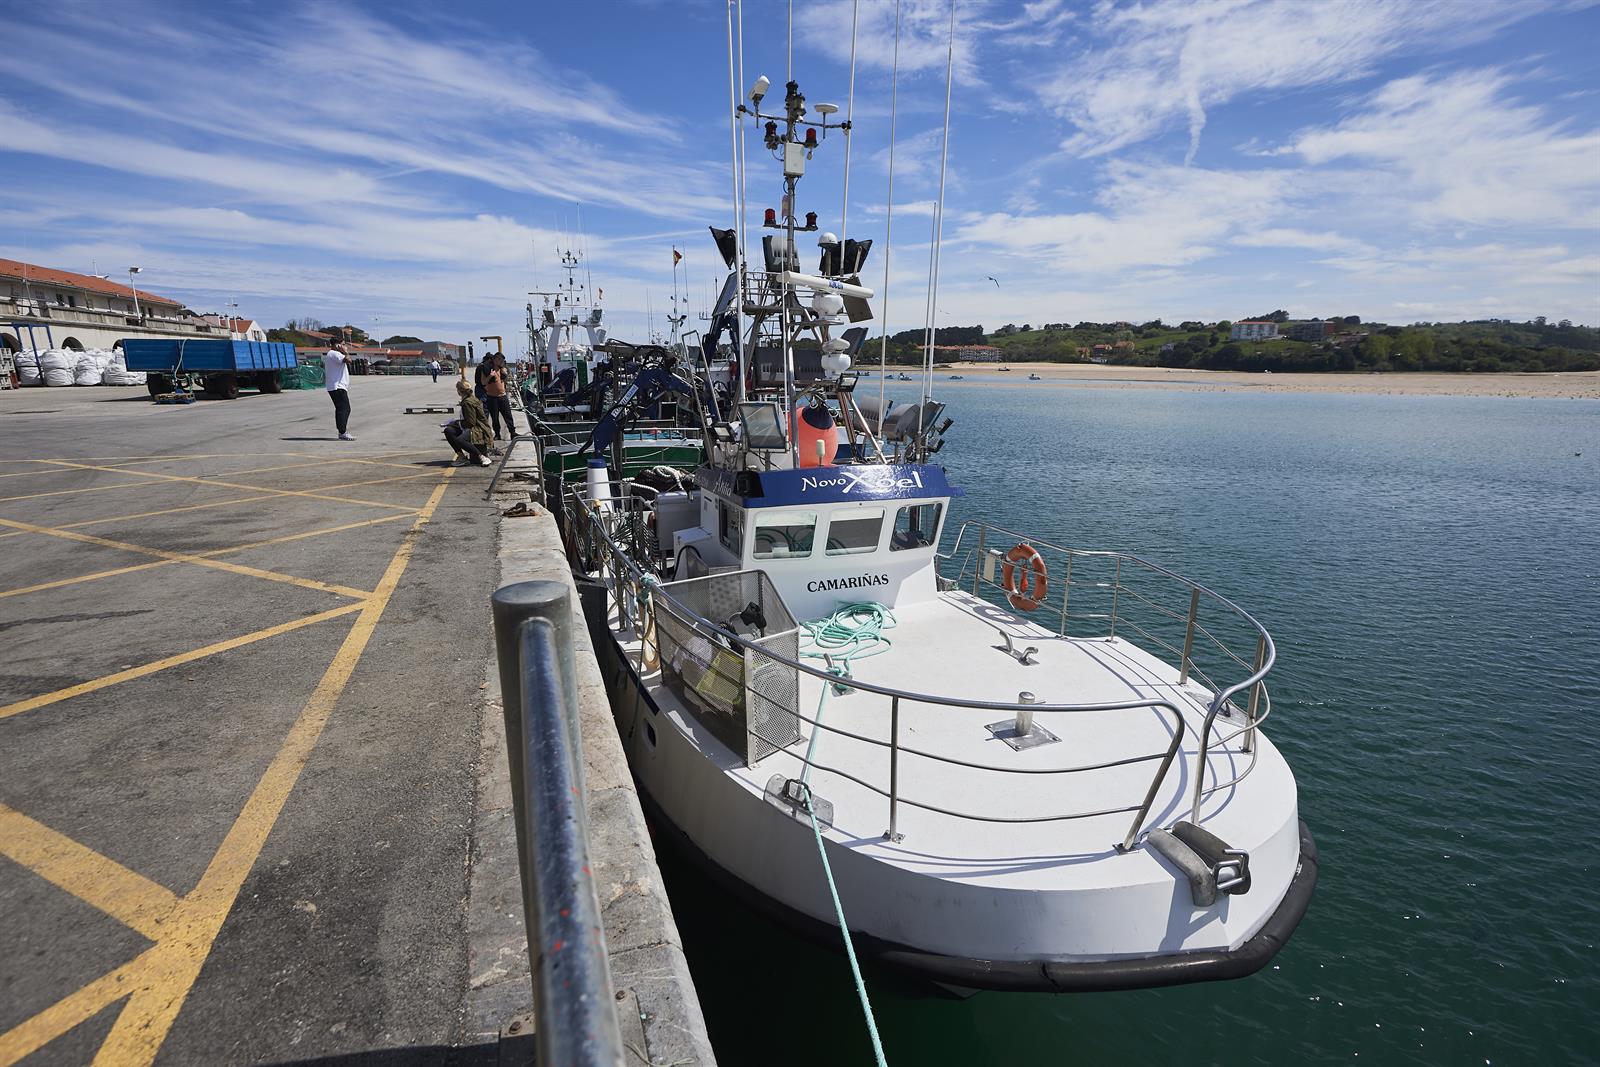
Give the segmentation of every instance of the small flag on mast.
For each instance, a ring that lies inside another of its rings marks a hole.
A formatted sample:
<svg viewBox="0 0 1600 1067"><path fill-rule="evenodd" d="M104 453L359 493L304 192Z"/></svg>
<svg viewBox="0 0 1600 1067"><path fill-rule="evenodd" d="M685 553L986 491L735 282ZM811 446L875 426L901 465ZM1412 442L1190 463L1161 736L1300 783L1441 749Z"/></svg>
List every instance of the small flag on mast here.
<svg viewBox="0 0 1600 1067"><path fill-rule="evenodd" d="M673 248L673 266L675 267L683 258L681 253L675 248Z"/></svg>

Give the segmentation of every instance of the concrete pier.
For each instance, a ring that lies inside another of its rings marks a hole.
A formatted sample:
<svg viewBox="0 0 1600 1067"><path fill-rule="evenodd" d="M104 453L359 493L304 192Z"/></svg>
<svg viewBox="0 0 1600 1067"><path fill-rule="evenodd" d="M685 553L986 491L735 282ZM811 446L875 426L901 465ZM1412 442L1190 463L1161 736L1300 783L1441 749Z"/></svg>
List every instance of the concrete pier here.
<svg viewBox="0 0 1600 1067"><path fill-rule="evenodd" d="M617 731L555 520L510 473L516 470L537 470L532 448L509 461L494 503L502 512L521 502L535 508L535 515L500 520L501 584L540 579L560 582L569 589L574 620L592 864L630 1064L713 1064L714 1055L634 784ZM524 941L521 958L509 957L504 950L521 937L520 911L505 922L506 906L513 903L517 869L506 780L504 738L489 727L485 724L485 799L478 818L497 827L495 834L479 831L480 842L496 841L496 853L477 857L472 885L471 921L485 923L483 939L474 935L473 982L468 1009L483 1036L527 1004L529 984ZM484 714L498 716L498 684L491 668L488 686L494 694Z"/></svg>
<svg viewBox="0 0 1600 1067"><path fill-rule="evenodd" d="M454 402L452 380L356 378L352 442L335 440L331 405L322 389L154 407L140 386L0 391L0 893L0 1065L89 1063L517 1062L532 1003L489 610L493 588L526 577L570 582L549 515L502 520L503 501L484 500L491 470L450 467L437 416L403 414L405 407ZM599 880L614 983L632 1063L711 1063L711 1049L592 655L580 654L593 864Z"/></svg>

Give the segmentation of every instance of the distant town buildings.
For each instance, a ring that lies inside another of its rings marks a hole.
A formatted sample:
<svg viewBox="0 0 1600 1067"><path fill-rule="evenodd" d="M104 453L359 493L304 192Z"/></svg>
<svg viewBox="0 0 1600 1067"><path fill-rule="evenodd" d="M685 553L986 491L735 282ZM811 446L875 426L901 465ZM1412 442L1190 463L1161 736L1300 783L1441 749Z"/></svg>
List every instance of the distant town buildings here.
<svg viewBox="0 0 1600 1067"><path fill-rule="evenodd" d="M1241 340L1258 341L1276 339L1279 335L1279 323L1268 320L1245 320L1233 322L1230 334L1230 340Z"/></svg>
<svg viewBox="0 0 1600 1067"><path fill-rule="evenodd" d="M1290 340L1310 342L1318 342L1332 337L1338 332L1340 324L1319 319L1289 324L1286 333Z"/></svg>
<svg viewBox="0 0 1600 1067"><path fill-rule="evenodd" d="M463 360L465 353L464 346L448 342L434 341L427 341L419 345L423 354L430 359L449 360L459 362Z"/></svg>
<svg viewBox="0 0 1600 1067"><path fill-rule="evenodd" d="M1002 354L998 347L982 345L936 345L933 350L937 354L943 354L954 360L981 362L999 362Z"/></svg>

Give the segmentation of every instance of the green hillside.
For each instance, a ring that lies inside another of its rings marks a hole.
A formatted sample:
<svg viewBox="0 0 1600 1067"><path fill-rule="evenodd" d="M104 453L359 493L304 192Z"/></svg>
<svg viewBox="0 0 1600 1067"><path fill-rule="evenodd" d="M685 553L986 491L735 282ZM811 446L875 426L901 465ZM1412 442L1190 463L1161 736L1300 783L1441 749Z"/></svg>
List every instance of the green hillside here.
<svg viewBox="0 0 1600 1067"><path fill-rule="evenodd" d="M1185 322L1173 327L1162 322L1049 324L1041 328L1010 325L985 334L980 327L941 328L938 345L988 344L1000 349L1005 362L1084 362L1097 358L1112 364L1274 372L1357 372L1382 371L1519 372L1600 370L1600 329L1563 322L1551 324L1541 319L1521 323L1499 320L1390 326L1380 323L1362 323L1354 318L1330 318L1337 335L1317 340L1230 341L1231 323ZM890 362L919 363L922 332L908 330L891 338ZM876 357L877 341L867 344L867 358ZM959 358L954 354L940 353L940 363ZM1287 313L1279 311L1269 317L1287 321Z"/></svg>

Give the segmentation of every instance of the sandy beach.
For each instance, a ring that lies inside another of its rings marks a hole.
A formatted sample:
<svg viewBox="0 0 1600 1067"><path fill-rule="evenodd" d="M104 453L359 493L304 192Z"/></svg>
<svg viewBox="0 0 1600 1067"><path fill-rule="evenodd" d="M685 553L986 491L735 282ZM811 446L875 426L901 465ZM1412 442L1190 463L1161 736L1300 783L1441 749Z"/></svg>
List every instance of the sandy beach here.
<svg viewBox="0 0 1600 1067"><path fill-rule="evenodd" d="M1585 399L1600 399L1600 371L1538 374L1514 373L1457 374L1428 372L1372 374L1258 373L1086 364L1010 363L1010 372L1001 372L994 363L962 363L936 369L935 382L946 381L951 373L964 375L966 385L1029 385L1037 387L1154 388L1227 391L1244 389L1285 392L1320 392L1385 395L1437 395ZM1037 374L1043 381L1029 382L1028 374ZM901 369L890 367L891 379Z"/></svg>

